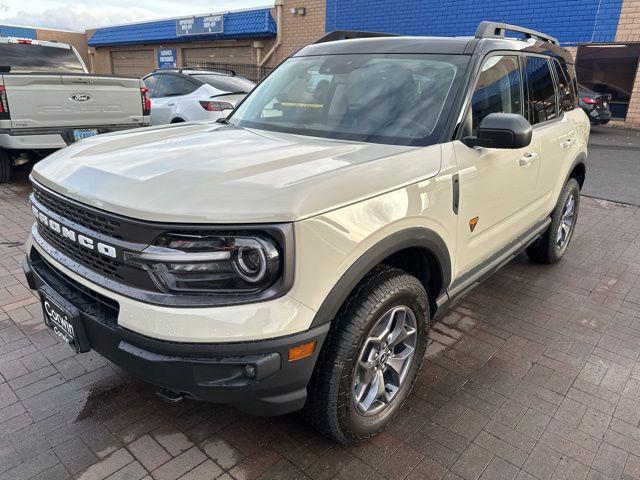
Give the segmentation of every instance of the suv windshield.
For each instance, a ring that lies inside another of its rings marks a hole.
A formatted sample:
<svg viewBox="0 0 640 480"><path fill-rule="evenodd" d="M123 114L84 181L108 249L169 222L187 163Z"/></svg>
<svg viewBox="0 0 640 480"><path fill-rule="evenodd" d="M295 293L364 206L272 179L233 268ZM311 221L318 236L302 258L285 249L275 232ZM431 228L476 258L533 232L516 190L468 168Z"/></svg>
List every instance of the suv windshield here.
<svg viewBox="0 0 640 480"><path fill-rule="evenodd" d="M69 48L65 48L31 44L11 43L0 43L0 67L10 67L10 72L77 72L84 73L85 71L81 63L73 50Z"/></svg>
<svg viewBox="0 0 640 480"><path fill-rule="evenodd" d="M435 143L442 110L455 88L454 83L461 75L457 72L463 69L469 57L451 55L401 54L352 54L344 55L293 57L284 62L255 89L231 116L230 122L236 126L339 139L405 145L424 145Z"/></svg>
<svg viewBox="0 0 640 480"><path fill-rule="evenodd" d="M197 79L214 87L215 88L224 92L235 93L237 92L248 93L252 90L255 85L254 83L242 77L236 77L223 75L209 74L193 74L192 76Z"/></svg>

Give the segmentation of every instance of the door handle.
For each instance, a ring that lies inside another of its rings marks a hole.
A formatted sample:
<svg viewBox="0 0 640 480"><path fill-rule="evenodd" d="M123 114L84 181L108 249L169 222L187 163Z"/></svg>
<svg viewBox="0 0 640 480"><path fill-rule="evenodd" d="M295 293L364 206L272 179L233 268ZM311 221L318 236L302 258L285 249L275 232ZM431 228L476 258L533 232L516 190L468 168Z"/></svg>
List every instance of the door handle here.
<svg viewBox="0 0 640 480"><path fill-rule="evenodd" d="M531 164L538 156L538 153L534 152L531 152L526 154L519 159L519 165L522 166L527 166Z"/></svg>
<svg viewBox="0 0 640 480"><path fill-rule="evenodd" d="M568 148L573 144L574 140L573 138L570 138L566 140L562 142L561 143L561 147L564 148Z"/></svg>
<svg viewBox="0 0 640 480"><path fill-rule="evenodd" d="M167 106L175 106L176 105L175 102L173 103L168 103Z"/></svg>

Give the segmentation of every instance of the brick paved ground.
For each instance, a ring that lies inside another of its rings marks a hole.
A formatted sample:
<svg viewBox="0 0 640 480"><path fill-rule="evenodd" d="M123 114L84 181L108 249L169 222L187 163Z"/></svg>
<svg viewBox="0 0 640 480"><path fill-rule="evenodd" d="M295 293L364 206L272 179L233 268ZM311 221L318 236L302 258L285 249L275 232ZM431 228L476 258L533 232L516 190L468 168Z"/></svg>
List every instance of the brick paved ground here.
<svg viewBox="0 0 640 480"><path fill-rule="evenodd" d="M312 432L296 414L274 419L251 418L230 408L187 401L172 407L156 401L152 388L134 380L95 354L74 355L43 327L38 301L25 286L21 271L22 245L31 221L25 199L29 189L25 182L0 187L0 479L123 479L288 478L321 479L409 478L414 479L640 479L640 209L584 198L580 223L569 254L559 266L535 266L520 258L501 271L442 319L433 332L429 358L407 406L387 432L363 444L338 446Z"/></svg>

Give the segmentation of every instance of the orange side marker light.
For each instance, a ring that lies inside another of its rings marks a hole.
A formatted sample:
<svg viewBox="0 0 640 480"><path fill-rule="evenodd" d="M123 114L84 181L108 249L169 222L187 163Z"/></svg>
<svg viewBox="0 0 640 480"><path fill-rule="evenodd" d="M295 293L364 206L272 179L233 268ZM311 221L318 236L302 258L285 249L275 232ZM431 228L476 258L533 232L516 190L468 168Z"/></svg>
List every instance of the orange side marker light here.
<svg viewBox="0 0 640 480"><path fill-rule="evenodd" d="M288 353L288 361L294 361L299 360L310 356L314 353L317 342L318 341L314 340L294 347L289 348Z"/></svg>

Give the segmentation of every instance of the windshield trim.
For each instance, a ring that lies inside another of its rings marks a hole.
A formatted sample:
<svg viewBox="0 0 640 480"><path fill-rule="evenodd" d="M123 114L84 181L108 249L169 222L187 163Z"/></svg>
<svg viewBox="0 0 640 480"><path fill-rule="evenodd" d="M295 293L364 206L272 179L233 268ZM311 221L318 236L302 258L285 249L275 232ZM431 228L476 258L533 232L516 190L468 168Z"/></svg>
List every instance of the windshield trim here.
<svg viewBox="0 0 640 480"><path fill-rule="evenodd" d="M248 93L230 114L227 118L228 123L238 128L244 128L313 137L365 143L375 143L388 145L411 146L428 146L443 142L445 131L450 123L451 110L457 106L456 100L458 93L464 82L472 55L452 53L413 53L401 52L385 53L373 52L369 55L378 55L384 57L404 57L409 58L424 57L450 59L457 70L453 78L446 97L441 106L440 114L429 136L415 138L365 134L304 128L296 128L288 125L266 124L260 122L234 119L240 106L246 102L251 100L251 96L256 94L257 88ZM293 59L353 55L353 53L335 53L330 54L302 55L293 55L287 58L255 86L257 87L287 62Z"/></svg>

